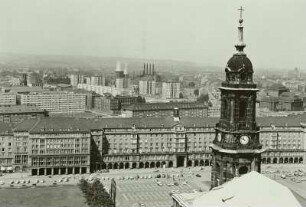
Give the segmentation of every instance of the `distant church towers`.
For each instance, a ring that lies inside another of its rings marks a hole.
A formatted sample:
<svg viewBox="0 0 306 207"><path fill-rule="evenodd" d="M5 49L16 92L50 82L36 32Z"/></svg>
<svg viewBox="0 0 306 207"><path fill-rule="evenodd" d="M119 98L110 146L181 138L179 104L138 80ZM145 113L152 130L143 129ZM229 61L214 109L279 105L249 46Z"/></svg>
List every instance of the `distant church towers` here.
<svg viewBox="0 0 306 207"><path fill-rule="evenodd" d="M215 138L211 146L212 152L212 170L211 175L212 187L214 187L222 184L233 178L252 171L260 172L262 147L259 141L259 128L256 123L256 99L258 90L255 83L253 81L253 65L244 52L245 44L243 40L243 31L242 6L240 9L240 16L238 30L238 41L235 46L237 51L229 60L225 68L226 79L222 83L220 88L221 92L221 114L219 124L218 122L215 129L216 131Z"/></svg>

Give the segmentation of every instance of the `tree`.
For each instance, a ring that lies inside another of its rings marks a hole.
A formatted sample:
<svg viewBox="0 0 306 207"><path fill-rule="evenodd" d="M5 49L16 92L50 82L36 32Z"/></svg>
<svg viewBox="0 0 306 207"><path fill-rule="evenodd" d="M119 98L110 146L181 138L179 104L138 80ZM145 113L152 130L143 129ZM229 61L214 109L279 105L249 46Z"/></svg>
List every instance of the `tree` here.
<svg viewBox="0 0 306 207"><path fill-rule="evenodd" d="M93 181L93 183L90 183L84 179L81 179L78 185L80 189L83 193L86 200L87 205L91 207L113 207L114 205L114 203L109 194L105 189L103 185L98 178Z"/></svg>
<svg viewBox="0 0 306 207"><path fill-rule="evenodd" d="M180 93L179 96L180 99L184 98L182 93Z"/></svg>

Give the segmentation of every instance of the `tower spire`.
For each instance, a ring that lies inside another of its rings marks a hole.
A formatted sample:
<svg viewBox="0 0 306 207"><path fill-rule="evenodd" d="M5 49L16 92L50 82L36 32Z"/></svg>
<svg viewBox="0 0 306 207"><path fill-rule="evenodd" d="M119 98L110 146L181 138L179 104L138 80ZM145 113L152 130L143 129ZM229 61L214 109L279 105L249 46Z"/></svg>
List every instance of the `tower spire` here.
<svg viewBox="0 0 306 207"><path fill-rule="evenodd" d="M239 53L243 53L243 49L247 46L246 45L243 41L243 27L242 23L243 23L242 13L244 10L242 7L242 6L238 9L240 12L240 16L238 30L238 41L236 45L235 44L236 49L238 52Z"/></svg>

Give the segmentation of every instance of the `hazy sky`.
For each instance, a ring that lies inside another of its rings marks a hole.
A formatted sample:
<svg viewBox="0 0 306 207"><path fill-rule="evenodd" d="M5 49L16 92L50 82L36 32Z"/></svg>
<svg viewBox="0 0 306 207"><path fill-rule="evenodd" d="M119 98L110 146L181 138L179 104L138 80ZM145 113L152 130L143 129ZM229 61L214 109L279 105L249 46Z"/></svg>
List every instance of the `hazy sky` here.
<svg viewBox="0 0 306 207"><path fill-rule="evenodd" d="M233 53L237 35L237 29L239 14L237 10L241 4L245 8L244 17L246 52L252 61L255 67L273 67L290 69L296 66L306 71L306 0L230 0L125 0L0 0L0 52L5 53L50 54L108 56L169 59L193 61L209 65L224 66Z"/></svg>

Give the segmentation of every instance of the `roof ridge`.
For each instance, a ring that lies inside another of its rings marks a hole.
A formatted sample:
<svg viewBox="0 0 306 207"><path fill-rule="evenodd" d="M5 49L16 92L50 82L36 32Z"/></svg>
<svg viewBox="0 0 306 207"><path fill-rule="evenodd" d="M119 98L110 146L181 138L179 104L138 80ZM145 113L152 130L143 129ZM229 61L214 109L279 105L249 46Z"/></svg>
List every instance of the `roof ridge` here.
<svg viewBox="0 0 306 207"><path fill-rule="evenodd" d="M36 122L28 131L30 133L32 130L33 129L36 127L41 120L39 117Z"/></svg>

